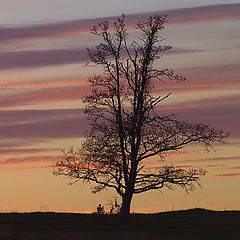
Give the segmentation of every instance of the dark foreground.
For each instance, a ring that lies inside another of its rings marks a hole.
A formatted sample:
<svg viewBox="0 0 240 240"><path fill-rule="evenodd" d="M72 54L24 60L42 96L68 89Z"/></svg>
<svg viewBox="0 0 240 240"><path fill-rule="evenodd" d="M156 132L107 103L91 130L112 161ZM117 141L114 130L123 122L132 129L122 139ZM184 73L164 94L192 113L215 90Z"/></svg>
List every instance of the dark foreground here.
<svg viewBox="0 0 240 240"><path fill-rule="evenodd" d="M240 211L227 211L221 212L198 209L170 212L154 214L135 214L130 216L130 220L128 224L121 224L118 216L103 216L87 214L55 213L0 213L0 240L16 240L21 239L27 240L31 239L38 240L72 240L79 239L87 240L92 239L97 240L101 239L142 240L154 239L177 240L181 239L188 240L205 240L209 239L214 240L240 240Z"/></svg>

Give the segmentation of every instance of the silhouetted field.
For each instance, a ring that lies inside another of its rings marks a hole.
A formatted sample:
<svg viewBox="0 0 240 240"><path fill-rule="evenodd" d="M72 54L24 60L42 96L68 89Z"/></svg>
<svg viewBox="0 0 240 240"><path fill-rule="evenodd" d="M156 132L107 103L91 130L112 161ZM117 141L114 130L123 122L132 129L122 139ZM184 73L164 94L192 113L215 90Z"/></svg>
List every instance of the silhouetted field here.
<svg viewBox="0 0 240 240"><path fill-rule="evenodd" d="M190 210L178 211L153 214L132 214L128 224L122 224L118 215L106 216L87 214L55 213L43 213L39 212L33 213L0 213L0 239L3 240L27 240L31 239L38 240L70 240L81 239L85 240L94 239L98 240L103 239L139 240L144 239L146 240L151 239L177 240L181 239L188 240L207 240L205 239L217 240L221 239L226 240L240 240L240 211L210 211L202 209L194 209Z"/></svg>

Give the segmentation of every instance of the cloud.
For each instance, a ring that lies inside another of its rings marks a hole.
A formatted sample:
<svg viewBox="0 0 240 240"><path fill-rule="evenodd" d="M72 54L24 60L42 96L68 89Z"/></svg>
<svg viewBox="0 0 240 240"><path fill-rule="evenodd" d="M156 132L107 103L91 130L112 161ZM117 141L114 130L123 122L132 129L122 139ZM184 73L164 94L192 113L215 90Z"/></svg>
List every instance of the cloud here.
<svg viewBox="0 0 240 240"><path fill-rule="evenodd" d="M240 173L226 173L224 174L213 175L210 177L240 177Z"/></svg>
<svg viewBox="0 0 240 240"><path fill-rule="evenodd" d="M161 90L174 92L174 94L181 95L192 94L192 98L184 102L182 101L169 104L165 101L164 102L167 109L176 110L195 108L203 108L207 106L215 106L220 104L219 99L220 96L213 96L201 97L201 99L193 100L193 94L200 93L199 91L205 91L205 93L210 90L222 92L228 89L236 89L236 87L240 86L238 79L240 72L240 67L239 63L234 65L220 65L212 67L207 67L204 71L204 67L196 68L180 69L180 74L186 72L191 75L191 81L186 81L185 83L181 84L171 81L166 84L156 85L153 92L159 94ZM15 93L15 91L11 94L0 96L0 108L20 106L36 104L49 101L75 100L80 98L90 92L90 87L85 78L76 77L72 78L63 78L33 79L29 82L21 81L17 80L1 81L0 86L3 89L17 89L24 88L29 90L19 93ZM222 102L222 108L226 108L230 105L235 106L239 104L239 95L236 94L231 96L221 96ZM178 74L179 70L176 71Z"/></svg>
<svg viewBox="0 0 240 240"><path fill-rule="evenodd" d="M0 126L1 138L40 138L44 139L53 138L60 138L79 137L83 136L84 131L88 128L89 123L86 119L86 116L81 109L57 109L53 110L4 110L0 111L0 117L1 121ZM161 114L178 113L177 119L188 119L192 122L197 122L210 123L210 125L217 129L223 129L231 133L230 138L240 136L239 121L240 123L239 100L239 96L234 96L230 97L222 97L220 102L218 98L180 103L166 106L162 106L159 110ZM7 97L1 99L0 106L4 107L13 106L30 105L34 103L39 103L63 100L68 100L79 99L82 94L82 90L76 89L67 90L59 90L47 91L35 91Z"/></svg>
<svg viewBox="0 0 240 240"><path fill-rule="evenodd" d="M52 88L60 88L67 87L67 88L71 87L84 86L88 87L89 85L86 78L76 77L57 77L49 78L34 78L33 79L24 81L25 80L4 80L0 81L0 88L3 89L27 89Z"/></svg>
<svg viewBox="0 0 240 240"><path fill-rule="evenodd" d="M21 139L17 138L17 142L15 138L8 138L7 136L0 138L0 148L4 150L5 149L12 149L25 147L24 148L30 147L34 144L45 144L46 142L46 140L42 139L37 139L29 138Z"/></svg>
<svg viewBox="0 0 240 240"><path fill-rule="evenodd" d="M6 110L0 111L0 120L1 118L0 126L4 126L18 124L25 124L37 122L45 122L58 119L58 120L63 119L69 118L77 116L81 119L82 118L83 110L81 109L48 109L44 110Z"/></svg>
<svg viewBox="0 0 240 240"><path fill-rule="evenodd" d="M89 59L87 49L83 48L84 49L78 48L66 48L64 49L45 50L27 51L5 52L0 53L0 70L6 70L10 69L12 70L17 69L34 68L39 67L52 66L66 64L80 63L87 62ZM193 53L205 51L196 49L195 50L179 49L172 49L166 52L166 54L172 54Z"/></svg>
<svg viewBox="0 0 240 240"><path fill-rule="evenodd" d="M236 64L220 64L211 66L205 65L198 67L191 67L175 69L175 74L182 75L186 77L186 81L180 83L175 81L170 81L166 78L166 84L162 84L161 82L156 82L153 90L156 94L163 90L179 94L184 93L182 94L189 93L199 93L205 91L211 92L208 90L218 90L220 93L228 89L232 90L237 88L235 87L240 87L239 77L240 73L240 64ZM236 96L227 96L231 98L236 98ZM210 94L209 93L209 98L212 98Z"/></svg>
<svg viewBox="0 0 240 240"><path fill-rule="evenodd" d="M86 50L82 49L57 49L56 50L52 50L30 51L24 51L14 52L0 53L0 70L15 69L21 68L22 69L26 68L39 67L50 66L62 64L68 64L82 62L86 62L88 59L88 55Z"/></svg>
<svg viewBox="0 0 240 240"><path fill-rule="evenodd" d="M175 168L188 169L194 169L199 167L192 165L191 165L174 165ZM144 167L143 170L160 170L165 168L162 166L154 166L152 167Z"/></svg>
<svg viewBox="0 0 240 240"><path fill-rule="evenodd" d="M163 114L177 113L177 118L183 120L187 119L191 122L196 122L209 123L213 127L217 129L222 129L231 133L231 137L240 137L240 130L239 126L240 118L240 97L239 93L234 95L226 96L221 96L205 98L196 100L190 99L186 101L175 102L163 105L160 105L158 111Z"/></svg>
<svg viewBox="0 0 240 240"><path fill-rule="evenodd" d="M222 84L229 84L230 86L234 84L239 84L240 64L236 63L237 64L220 64L211 66L205 65L198 67L192 67L177 69L176 70L178 73L183 75L187 74L187 81L183 84L177 85L183 88L185 84L188 86L192 87L192 84L196 84L197 87L199 83L200 84L204 86L201 87L208 87L208 84L215 84L215 88L217 86L222 86Z"/></svg>
<svg viewBox="0 0 240 240"><path fill-rule="evenodd" d="M105 18L77 20L41 24L25 26L5 27L0 27L0 41L11 41L32 39L47 38L70 36L78 34L84 32L88 32L91 27L95 24L103 20L115 21L116 17L107 17ZM127 23L129 27L135 25L137 21L151 15L167 13L169 16L168 20L168 24L181 24L201 22L217 21L226 20L231 20L240 19L239 10L240 12L240 4L221 4L217 5L212 5L199 7L187 8L168 10L163 12L159 11L148 13L132 14L127 16Z"/></svg>
<svg viewBox="0 0 240 240"><path fill-rule="evenodd" d="M45 89L27 91L15 94L10 95L0 96L0 108L5 108L17 106L23 106L41 103L55 101L62 101L75 100L79 99L79 104L81 99L81 98L89 92L89 87L81 86L76 87L56 88L49 88L51 89L43 88Z"/></svg>
<svg viewBox="0 0 240 240"><path fill-rule="evenodd" d="M235 20L240 19L239 12L240 8L240 4L236 3L238 4L224 4L212 5L204 6L189 8L185 8L166 11L167 14L168 12L169 18L169 23L172 24L192 23L201 22L219 21L228 20Z"/></svg>
<svg viewBox="0 0 240 240"><path fill-rule="evenodd" d="M51 162L55 162L62 158L59 156L28 156L26 157L21 157L11 158L3 159L0 161L0 165L8 165L17 164L34 163Z"/></svg>
<svg viewBox="0 0 240 240"><path fill-rule="evenodd" d="M53 168L50 166L40 166L38 167L28 167L12 168L0 168L0 171L16 171L31 170L41 170Z"/></svg>
<svg viewBox="0 0 240 240"><path fill-rule="evenodd" d="M221 170L226 169L226 164L210 164L206 165L202 168L216 168L213 170Z"/></svg>
<svg viewBox="0 0 240 240"><path fill-rule="evenodd" d="M238 170L240 169L240 166L232 166L234 167L230 167L227 169ZM240 159L239 158L239 160L240 160Z"/></svg>
<svg viewBox="0 0 240 240"><path fill-rule="evenodd" d="M234 161L238 161L240 160L240 156L236 156L232 157L224 157L208 158L195 159L185 160L180 160L177 162L225 162Z"/></svg>
<svg viewBox="0 0 240 240"><path fill-rule="evenodd" d="M1 155L6 154L22 154L37 153L44 152L55 151L59 151L59 149L57 148L29 148L25 149L23 148L19 149L15 148L16 149L12 148L2 148L1 150L0 148L0 153Z"/></svg>
<svg viewBox="0 0 240 240"><path fill-rule="evenodd" d="M82 110L77 109L73 110L47 110L7 111L0 111L0 115L5 116L3 122L0 126L1 137L4 138L22 139L23 138L38 138L42 140L46 139L63 138L77 138L82 137L84 132L88 129L89 124L87 120L86 121L86 116L82 114ZM23 116L17 118L13 118L19 114Z"/></svg>

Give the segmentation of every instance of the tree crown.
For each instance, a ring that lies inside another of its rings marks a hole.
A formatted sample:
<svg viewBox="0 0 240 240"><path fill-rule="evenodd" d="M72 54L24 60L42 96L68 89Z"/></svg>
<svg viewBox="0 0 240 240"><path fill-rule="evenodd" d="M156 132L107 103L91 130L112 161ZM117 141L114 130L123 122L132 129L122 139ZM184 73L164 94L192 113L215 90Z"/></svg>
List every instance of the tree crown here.
<svg viewBox="0 0 240 240"><path fill-rule="evenodd" d="M153 189L159 189L165 187L172 189L176 185L188 190L194 190L194 183L199 184L200 177L205 175L206 171L199 169L186 170L172 166L160 166L156 171L147 169L144 164L146 160L155 157L163 158L165 153L179 150L192 142L203 143L207 150L213 142L222 142L228 134L221 130L216 130L203 123L195 124L185 121L177 120L175 114L164 115L159 106L162 101L170 96L170 93L164 96L154 96L153 92L156 82L164 83L168 79L175 81L184 81L185 77L178 75L171 69L159 69L159 65L154 63L161 58L163 52L172 48L168 45L160 45L166 39L159 36L166 20L166 15L157 15L149 18L145 21L138 21L136 28L140 33L138 38L129 45L128 38L124 15L111 25L105 20L92 28L91 32L95 35L101 37L102 41L93 49L88 49L90 62L103 68L103 74L90 76L89 81L93 88L91 93L84 97L85 108L91 127L80 149L76 152L72 150L64 154L63 160L56 163L55 174L67 176L74 179L97 183L92 192L98 192L107 187L114 188L123 198L128 195L140 193Z"/></svg>

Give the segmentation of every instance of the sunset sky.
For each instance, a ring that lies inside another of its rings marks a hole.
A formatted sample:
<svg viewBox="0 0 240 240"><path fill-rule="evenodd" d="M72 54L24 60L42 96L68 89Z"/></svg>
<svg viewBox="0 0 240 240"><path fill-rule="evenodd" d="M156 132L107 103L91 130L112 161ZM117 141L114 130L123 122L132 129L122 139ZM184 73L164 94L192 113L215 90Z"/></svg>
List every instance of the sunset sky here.
<svg viewBox="0 0 240 240"><path fill-rule="evenodd" d="M133 27L138 20L142 20L151 15L168 13L168 22L162 35L168 37L164 43L174 47L163 55L159 68L172 68L178 73L186 76L187 81L181 84L170 82L154 89L154 94L173 93L159 109L166 113L178 113L180 119L187 119L192 122L210 123L212 127L230 132L225 145L214 145L214 151L206 152L202 146L194 145L169 155L166 163L172 163L187 169L200 167L209 171L202 181L203 189L199 189L186 196L183 190L170 191L168 190L147 192L134 198L132 208L136 212L152 212L199 207L222 210L227 209L240 209L240 32L240 1L214 0L191 1L187 0L131 0L113 1L94 0L90 1L74 0L2 0L0 4L0 159L0 186L1 190L0 211L59 211L92 212L100 202L107 207L109 200L114 194L110 191L95 195L91 193L91 185L78 183L69 187L66 179L51 175L51 164L62 157L61 149L68 149L72 146L79 146L84 133L89 125L82 111L81 97L89 93L90 89L87 79L91 74L102 72L99 68L85 66L88 59L86 47L94 47L98 42L95 36L89 33L90 27L102 20L114 21L120 14L125 13L131 39L137 34ZM157 166L152 160L147 167L152 168Z"/></svg>

